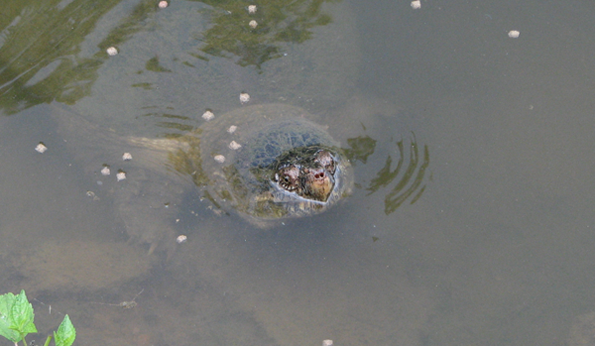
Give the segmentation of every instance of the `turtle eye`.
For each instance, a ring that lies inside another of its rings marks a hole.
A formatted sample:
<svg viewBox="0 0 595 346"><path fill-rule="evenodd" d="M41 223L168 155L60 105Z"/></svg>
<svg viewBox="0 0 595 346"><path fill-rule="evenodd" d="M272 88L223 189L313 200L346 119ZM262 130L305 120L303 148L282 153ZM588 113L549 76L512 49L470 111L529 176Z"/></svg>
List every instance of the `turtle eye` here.
<svg viewBox="0 0 595 346"><path fill-rule="evenodd" d="M333 158L331 156L330 161L325 167L331 174L334 174L335 172L335 163Z"/></svg>
<svg viewBox="0 0 595 346"><path fill-rule="evenodd" d="M281 184L286 190L291 191L294 189L295 189L294 182L289 174L285 174L282 179Z"/></svg>
<svg viewBox="0 0 595 346"><path fill-rule="evenodd" d="M315 162L319 163L322 167L328 171L332 176L335 172L335 164L334 160L332 156L329 152L325 150L320 150L316 155L316 157Z"/></svg>
<svg viewBox="0 0 595 346"><path fill-rule="evenodd" d="M280 169L275 175L275 179L281 187L289 191L293 191L299 187L299 176L300 172L298 167L291 165L293 166L288 166Z"/></svg>

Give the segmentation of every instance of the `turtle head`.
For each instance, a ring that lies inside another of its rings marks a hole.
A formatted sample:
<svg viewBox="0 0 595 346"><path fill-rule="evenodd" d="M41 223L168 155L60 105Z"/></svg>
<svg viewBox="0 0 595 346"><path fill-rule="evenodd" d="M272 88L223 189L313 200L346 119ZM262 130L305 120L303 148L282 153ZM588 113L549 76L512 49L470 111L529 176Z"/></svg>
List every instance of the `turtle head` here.
<svg viewBox="0 0 595 346"><path fill-rule="evenodd" d="M279 188L305 199L321 202L326 202L334 189L335 181L335 161L331 153L326 150L320 150L309 157L294 163L280 166L274 176L273 180Z"/></svg>
<svg viewBox="0 0 595 346"><path fill-rule="evenodd" d="M319 150L314 156L312 161L302 167L302 175L303 193L302 197L322 202L326 202L334 189L335 181L334 177L335 171L335 161L331 153L326 150Z"/></svg>

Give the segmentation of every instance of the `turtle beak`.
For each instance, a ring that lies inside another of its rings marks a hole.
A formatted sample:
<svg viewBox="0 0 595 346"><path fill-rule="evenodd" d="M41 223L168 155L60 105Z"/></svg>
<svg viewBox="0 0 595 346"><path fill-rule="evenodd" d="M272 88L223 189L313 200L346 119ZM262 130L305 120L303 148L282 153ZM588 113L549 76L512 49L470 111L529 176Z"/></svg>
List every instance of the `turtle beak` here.
<svg viewBox="0 0 595 346"><path fill-rule="evenodd" d="M327 201L334 187L334 180L332 176L322 166L317 168L310 169L305 173L304 186L304 196L311 199L323 202Z"/></svg>

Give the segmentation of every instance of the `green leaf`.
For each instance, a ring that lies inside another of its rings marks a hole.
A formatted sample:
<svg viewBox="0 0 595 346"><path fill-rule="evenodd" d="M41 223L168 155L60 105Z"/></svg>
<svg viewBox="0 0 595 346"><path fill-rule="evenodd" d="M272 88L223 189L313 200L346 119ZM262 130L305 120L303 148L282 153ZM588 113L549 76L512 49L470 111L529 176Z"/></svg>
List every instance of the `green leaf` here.
<svg viewBox="0 0 595 346"><path fill-rule="evenodd" d="M74 327L68 315L65 316L57 331L54 332L54 336L55 346L71 346L76 338L76 332Z"/></svg>
<svg viewBox="0 0 595 346"><path fill-rule="evenodd" d="M30 333L38 333L33 321L34 319L34 313L32 305L29 302L27 298L24 289L15 298L14 302L10 310L9 316L9 320L11 324L9 328L14 330L18 332L23 337Z"/></svg>
<svg viewBox="0 0 595 346"><path fill-rule="evenodd" d="M14 302L15 298L14 294L9 292L0 296L0 315L7 316L9 313L12 306Z"/></svg>
<svg viewBox="0 0 595 346"><path fill-rule="evenodd" d="M10 329L11 323L11 319L10 317L11 313L11 309L16 299L13 293L9 292L0 296L0 334L11 341L15 343L20 342L21 338L20 334L14 330Z"/></svg>

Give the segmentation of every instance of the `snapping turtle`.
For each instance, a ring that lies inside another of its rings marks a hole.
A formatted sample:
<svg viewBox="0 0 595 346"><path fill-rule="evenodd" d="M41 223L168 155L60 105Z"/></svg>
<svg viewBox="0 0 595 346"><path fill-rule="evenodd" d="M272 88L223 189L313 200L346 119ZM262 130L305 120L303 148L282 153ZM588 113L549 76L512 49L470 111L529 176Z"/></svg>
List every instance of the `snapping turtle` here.
<svg viewBox="0 0 595 346"><path fill-rule="evenodd" d="M206 195L210 200L226 209L233 209L257 225L263 227L271 220L312 215L323 211L350 192L352 177L350 165L339 146L325 130L307 119L308 115L303 109L283 104L266 104L246 107L233 111L203 125L198 133L180 139L189 144L188 149L180 149L177 154L171 157L177 170L192 174L197 185L204 186Z"/></svg>
<svg viewBox="0 0 595 346"><path fill-rule="evenodd" d="M123 138L112 132L99 136L96 131L106 132L78 115L59 121L61 133L67 138L74 131L87 140L83 142L66 140L78 146L86 144L84 160L93 166L93 171L101 183L95 195L113 202L116 210L123 220L131 240L150 244L150 253L161 243L170 255L175 245L174 223L178 212L175 207L180 204L189 185L196 184L215 207L228 212L235 212L258 227L265 228L285 219L312 215L322 212L350 193L353 181L351 165L336 142L322 127L307 119L312 116L301 108L282 104L267 104L243 107L220 116L185 134L174 138L153 139L141 137ZM125 174L126 178L120 181L103 175L105 166ZM131 153L132 161L121 161L123 151ZM57 115L63 117L67 114L62 111ZM98 137L101 143L92 141Z"/></svg>

